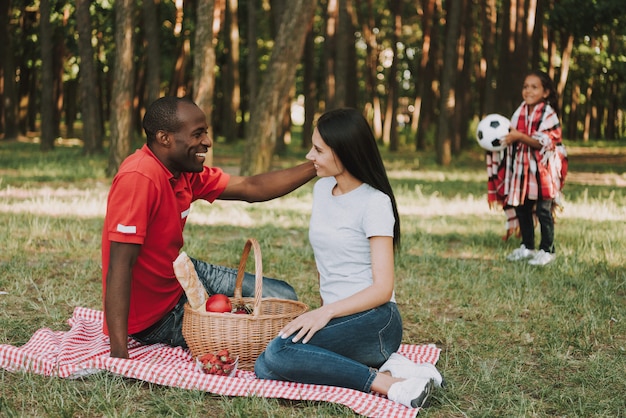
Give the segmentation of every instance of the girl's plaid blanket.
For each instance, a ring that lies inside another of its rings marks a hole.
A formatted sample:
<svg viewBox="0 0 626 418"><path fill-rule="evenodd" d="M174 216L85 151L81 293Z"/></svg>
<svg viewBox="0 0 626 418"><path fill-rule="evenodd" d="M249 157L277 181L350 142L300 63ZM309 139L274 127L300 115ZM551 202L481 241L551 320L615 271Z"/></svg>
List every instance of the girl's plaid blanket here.
<svg viewBox="0 0 626 418"><path fill-rule="evenodd" d="M34 333L29 342L22 346L0 345L0 367L12 372L22 371L64 378L77 378L101 371L106 371L127 377L161 385L208 392L228 396L252 396L298 400L322 401L343 404L359 414L370 417L416 417L419 410L404 407L381 396L344 388L256 379L253 372L238 370L234 377L224 377L205 374L197 370L193 359L188 350L170 347L162 344L142 346L130 338L129 343L130 359L110 358L108 337L102 333L103 313L99 311L78 307L68 321L71 329L66 332L43 328ZM436 363L441 350L433 345L401 345L400 352L414 361Z"/></svg>

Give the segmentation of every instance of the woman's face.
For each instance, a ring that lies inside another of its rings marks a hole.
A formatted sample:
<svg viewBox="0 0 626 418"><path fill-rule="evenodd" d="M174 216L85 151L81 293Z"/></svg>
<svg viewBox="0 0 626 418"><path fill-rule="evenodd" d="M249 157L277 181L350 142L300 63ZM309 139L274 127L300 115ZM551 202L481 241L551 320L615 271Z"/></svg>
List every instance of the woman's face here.
<svg viewBox="0 0 626 418"><path fill-rule="evenodd" d="M538 76L534 75L530 75L525 78L523 86L522 94L524 102L529 106L534 106L539 103L545 100L549 95L550 91L545 89L542 84L541 80Z"/></svg>
<svg viewBox="0 0 626 418"><path fill-rule="evenodd" d="M316 128L312 136L312 149L307 154L305 158L313 162L318 176L321 177L327 177L340 175L344 172L344 168L341 162L332 149L324 141L319 133L318 129Z"/></svg>

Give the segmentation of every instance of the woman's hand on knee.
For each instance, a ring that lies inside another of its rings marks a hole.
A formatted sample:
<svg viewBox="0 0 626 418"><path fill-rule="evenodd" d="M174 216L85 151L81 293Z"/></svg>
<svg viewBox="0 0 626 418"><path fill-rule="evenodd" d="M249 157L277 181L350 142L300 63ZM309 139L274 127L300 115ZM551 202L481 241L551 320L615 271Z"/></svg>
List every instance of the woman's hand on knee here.
<svg viewBox="0 0 626 418"><path fill-rule="evenodd" d="M332 314L322 307L311 311L307 312L299 316L283 327L279 333L279 336L284 339L288 338L295 333L292 339L294 343L301 340L304 345L315 335L315 333L326 326L332 318Z"/></svg>

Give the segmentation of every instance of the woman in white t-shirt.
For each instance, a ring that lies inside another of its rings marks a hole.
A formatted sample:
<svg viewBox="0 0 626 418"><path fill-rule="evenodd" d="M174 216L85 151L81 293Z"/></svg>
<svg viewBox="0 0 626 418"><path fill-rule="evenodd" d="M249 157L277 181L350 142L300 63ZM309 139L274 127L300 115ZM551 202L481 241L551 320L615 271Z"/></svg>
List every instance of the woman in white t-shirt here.
<svg viewBox="0 0 626 418"><path fill-rule="evenodd" d="M434 385L441 385L441 376L433 365L427 363L419 365L396 353L402 339L402 320L395 302L394 289L394 253L400 242L400 221L394 195L371 128L360 112L354 109L337 109L323 114L319 119L312 138L313 145L306 158L313 162L320 180L314 186L312 212L310 222L309 239L314 251L318 274L322 306L298 317L285 326L256 361L255 372L259 378L346 387L366 392L375 391L408 407L423 407Z"/></svg>

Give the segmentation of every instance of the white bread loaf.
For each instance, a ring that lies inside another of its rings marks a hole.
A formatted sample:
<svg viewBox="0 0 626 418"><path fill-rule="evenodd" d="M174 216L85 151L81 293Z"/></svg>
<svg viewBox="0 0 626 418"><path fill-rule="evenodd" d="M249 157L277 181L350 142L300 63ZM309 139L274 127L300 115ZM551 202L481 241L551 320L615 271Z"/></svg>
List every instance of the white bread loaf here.
<svg viewBox="0 0 626 418"><path fill-rule="evenodd" d="M185 252L181 252L173 263L174 273L186 293L190 307L195 310L205 311L206 309L205 305L208 298L208 294L199 279L197 273L191 260Z"/></svg>

